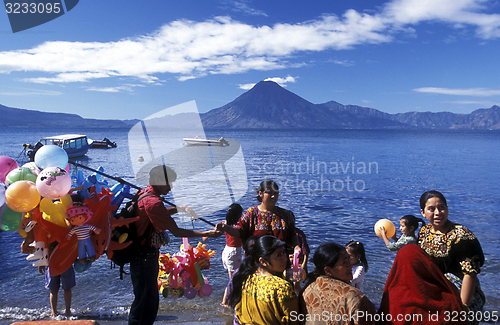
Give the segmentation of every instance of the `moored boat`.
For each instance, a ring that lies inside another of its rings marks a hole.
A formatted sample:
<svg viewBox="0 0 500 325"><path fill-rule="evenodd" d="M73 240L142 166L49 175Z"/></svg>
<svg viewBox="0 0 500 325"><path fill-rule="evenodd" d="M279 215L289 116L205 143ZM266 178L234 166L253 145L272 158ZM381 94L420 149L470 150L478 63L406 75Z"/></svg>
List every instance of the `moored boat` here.
<svg viewBox="0 0 500 325"><path fill-rule="evenodd" d="M183 140L186 144L187 145L206 145L225 146L229 146L229 142L222 137L218 139L204 139L200 137L195 137L197 138L183 138Z"/></svg>
<svg viewBox="0 0 500 325"><path fill-rule="evenodd" d="M72 134L65 134L63 135L45 137L41 138L38 143L33 146L29 144L23 144L24 148L31 149L27 153L30 161L34 161L34 157L38 149L45 145L56 145L64 149L68 155L69 158L84 156L87 152L91 145L89 140L86 135Z"/></svg>
<svg viewBox="0 0 500 325"><path fill-rule="evenodd" d="M113 142L106 138L103 138L103 140L92 140L91 143L90 149L101 149L116 148L117 146L116 142Z"/></svg>

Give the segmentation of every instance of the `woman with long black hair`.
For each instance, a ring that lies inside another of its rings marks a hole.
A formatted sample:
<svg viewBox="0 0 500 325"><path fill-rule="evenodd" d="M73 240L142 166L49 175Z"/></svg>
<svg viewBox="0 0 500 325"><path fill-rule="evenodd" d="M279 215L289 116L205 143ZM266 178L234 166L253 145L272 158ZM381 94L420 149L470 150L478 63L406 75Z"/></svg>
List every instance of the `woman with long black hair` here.
<svg viewBox="0 0 500 325"><path fill-rule="evenodd" d="M254 243L248 246L245 252L246 256L241 265L238 272L233 275L233 291L229 294L228 301L229 305L235 309L239 324L265 324L269 325L290 324L299 324L291 320L290 313L298 313L298 300L292 284L281 278L287 264L288 258L284 242L271 235L267 235L256 239Z"/></svg>

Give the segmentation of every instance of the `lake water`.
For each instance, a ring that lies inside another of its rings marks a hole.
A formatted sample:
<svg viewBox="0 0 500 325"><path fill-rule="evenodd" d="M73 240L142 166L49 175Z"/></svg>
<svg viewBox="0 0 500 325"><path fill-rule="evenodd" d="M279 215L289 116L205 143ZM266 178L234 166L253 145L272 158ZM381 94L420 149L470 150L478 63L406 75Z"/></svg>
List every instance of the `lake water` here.
<svg viewBox="0 0 500 325"><path fill-rule="evenodd" d="M248 190L238 202L245 208L258 204L253 191L264 178L276 180L280 185L279 206L293 211L297 219L297 224L305 233L312 251L321 243L332 240L344 244L352 239L364 242L370 269L365 279L365 293L378 306L385 282L395 256L374 233L373 227L378 219L387 218L398 224L401 217L406 214L420 215L418 201L423 192L433 189L441 191L448 199L450 220L466 225L480 240L486 259L479 278L487 299L485 310L500 311L500 293L498 277L500 270L500 243L498 239L500 214L500 131L373 130L308 130L292 131L260 130L208 130L207 136L235 139L240 143L246 167ZM41 320L50 316L49 293L43 286L43 278L20 251L21 237L15 232L0 232L0 322L6 324L15 320ZM77 317L99 319L104 322L125 320L133 298L130 279L119 280L119 269L110 269L110 262L103 256L86 272L77 274L77 285L74 289L72 306ZM225 241L223 237L207 241L208 248L218 252L211 260L211 269L203 272L214 289L213 295L205 299L161 298L159 320L165 322L183 322L227 318L230 314L219 306L228 278L220 260ZM129 155L127 130L111 130L83 129L76 132L86 134L92 139L108 138L118 144L118 148L105 150L90 150L85 159L79 162L92 168L103 167L106 173L134 182L132 160ZM75 132L71 130L7 128L0 130L0 155L21 159L22 143L35 143L40 137ZM178 251L181 240L176 239L161 251L173 253ZM214 223L224 219L224 208L205 218ZM211 227L200 221L194 221L194 228L207 230ZM59 310L63 308L62 293L59 298ZM190 243L196 246L197 240L191 239ZM110 186L116 183L109 179Z"/></svg>

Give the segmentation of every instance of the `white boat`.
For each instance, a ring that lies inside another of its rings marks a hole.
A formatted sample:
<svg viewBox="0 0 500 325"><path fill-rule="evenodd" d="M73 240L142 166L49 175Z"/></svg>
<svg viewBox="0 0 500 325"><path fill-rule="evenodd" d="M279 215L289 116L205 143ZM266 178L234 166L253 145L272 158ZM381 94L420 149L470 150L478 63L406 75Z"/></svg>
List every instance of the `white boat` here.
<svg viewBox="0 0 500 325"><path fill-rule="evenodd" d="M87 152L91 145L92 141L88 139L86 135L72 134L65 134L63 135L45 137L41 138L38 143L34 146L27 144L23 144L24 148L33 149L27 152L27 154L32 162L34 160L34 156L37 150L44 145L56 145L64 149L68 155L69 158L84 156Z"/></svg>
<svg viewBox="0 0 500 325"><path fill-rule="evenodd" d="M186 144L187 145L205 145L224 146L229 146L229 142L222 137L218 139L204 139L198 136L195 138L183 138L183 140Z"/></svg>

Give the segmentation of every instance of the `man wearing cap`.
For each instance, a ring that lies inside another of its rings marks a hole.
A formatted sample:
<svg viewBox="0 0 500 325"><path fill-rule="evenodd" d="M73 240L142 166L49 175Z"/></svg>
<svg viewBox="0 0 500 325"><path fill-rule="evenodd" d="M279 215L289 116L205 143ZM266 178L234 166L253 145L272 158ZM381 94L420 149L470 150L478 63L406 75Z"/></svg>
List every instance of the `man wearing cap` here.
<svg viewBox="0 0 500 325"><path fill-rule="evenodd" d="M187 206L177 207L166 207L160 197L169 193L172 188L172 184L177 178L176 173L166 165L160 165L151 169L150 173L149 184L146 189L140 190L138 195L143 198L138 202L137 214L140 218L136 223L136 227L141 246L138 256L130 265L131 280L132 280L135 298L130 309L128 325L134 325L138 324L142 325L153 324L157 315L159 304L159 295L157 281L159 269L158 259L159 255L159 250L151 245L149 233L154 231L159 232L167 230L176 237L205 237L216 238L224 233L216 228L209 231L197 231L179 228L171 216L179 211L183 211L192 215L194 211Z"/></svg>

